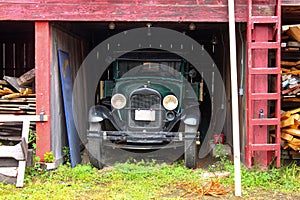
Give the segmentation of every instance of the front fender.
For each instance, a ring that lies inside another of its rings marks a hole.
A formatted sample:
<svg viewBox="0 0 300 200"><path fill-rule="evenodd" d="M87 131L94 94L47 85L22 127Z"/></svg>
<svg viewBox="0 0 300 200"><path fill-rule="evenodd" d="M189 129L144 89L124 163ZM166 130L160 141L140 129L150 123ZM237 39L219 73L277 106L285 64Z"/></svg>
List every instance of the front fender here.
<svg viewBox="0 0 300 200"><path fill-rule="evenodd" d="M89 121L90 123L101 122L107 119L108 120L109 120L114 127L115 129L120 130L120 128L114 119L114 117L112 115L110 110L106 107L102 105L94 105L96 106L92 106L89 111Z"/></svg>
<svg viewBox="0 0 300 200"><path fill-rule="evenodd" d="M112 117L110 113L110 110L107 108L103 106L99 105L94 105L96 106L92 106L89 111L89 122L100 122L106 119L109 119L109 121Z"/></svg>

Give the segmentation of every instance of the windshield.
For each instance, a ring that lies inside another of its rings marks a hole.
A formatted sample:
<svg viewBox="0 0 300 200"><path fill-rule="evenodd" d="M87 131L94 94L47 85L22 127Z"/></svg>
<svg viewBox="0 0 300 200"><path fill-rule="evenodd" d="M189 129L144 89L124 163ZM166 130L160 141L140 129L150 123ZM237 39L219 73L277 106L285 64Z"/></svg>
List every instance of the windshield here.
<svg viewBox="0 0 300 200"><path fill-rule="evenodd" d="M118 78L137 77L145 76L149 77L156 76L168 78L179 79L181 78L181 72L180 74L181 68L183 63L174 61L151 62L131 61L123 61L118 63L117 69L118 73Z"/></svg>

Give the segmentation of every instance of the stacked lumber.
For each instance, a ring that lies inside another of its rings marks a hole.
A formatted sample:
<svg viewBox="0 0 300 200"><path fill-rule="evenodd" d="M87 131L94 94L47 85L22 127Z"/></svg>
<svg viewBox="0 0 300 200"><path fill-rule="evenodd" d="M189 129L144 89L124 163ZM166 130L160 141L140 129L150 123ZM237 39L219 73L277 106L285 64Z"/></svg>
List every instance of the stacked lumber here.
<svg viewBox="0 0 300 200"><path fill-rule="evenodd" d="M281 68L282 72L282 77L281 75L282 81L282 96L284 99L288 99L287 98L292 101L294 100L297 101L300 96L300 70L294 67L289 69L283 67Z"/></svg>
<svg viewBox="0 0 300 200"><path fill-rule="evenodd" d="M300 151L300 128L299 130L300 122L300 107L296 109L290 110L282 113L281 116L281 126L280 124L281 132L281 144L284 150L290 149L296 151Z"/></svg>
<svg viewBox="0 0 300 200"><path fill-rule="evenodd" d="M36 108L36 99L32 89L32 85L34 80L34 68L21 76L17 78L15 77L4 76L3 79L5 80L0 80L0 114L35 114Z"/></svg>
<svg viewBox="0 0 300 200"><path fill-rule="evenodd" d="M287 101L300 102L300 59L298 55L293 56L292 57L290 53L290 56L286 57L283 56L281 63L282 85L282 93L283 101ZM283 33L282 40L283 38L282 47L283 52L300 52L300 28L296 26L295 27L291 27L285 32Z"/></svg>

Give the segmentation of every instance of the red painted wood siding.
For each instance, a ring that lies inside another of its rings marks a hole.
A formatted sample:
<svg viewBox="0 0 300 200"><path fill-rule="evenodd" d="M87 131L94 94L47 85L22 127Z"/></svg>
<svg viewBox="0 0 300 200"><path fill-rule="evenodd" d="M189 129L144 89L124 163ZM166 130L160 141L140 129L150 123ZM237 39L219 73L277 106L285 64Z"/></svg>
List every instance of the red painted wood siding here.
<svg viewBox="0 0 300 200"><path fill-rule="evenodd" d="M224 22L228 21L227 0L164 0L151 0L146 2L143 0L69 0L62 1L54 0L10 0L8 1L0 0L0 20L27 20L68 21L167 21L178 22L183 21L212 22ZM247 0L235 0L236 16L236 21L246 21L247 19L246 13L247 5ZM258 6L253 9L262 15L267 14L272 10L270 6L274 5L274 0L256 0L266 2L265 6Z"/></svg>
<svg viewBox="0 0 300 200"><path fill-rule="evenodd" d="M50 83L50 40L51 42L50 35L50 28L48 22L35 22L35 60L36 66L35 70L36 76L36 106L37 104L36 111L38 115L43 110L49 117L47 122L36 122L36 130L38 139L37 140L37 149L36 153L43 161L43 153L51 151L51 134L50 130L51 126L51 117L55 117L50 115Z"/></svg>

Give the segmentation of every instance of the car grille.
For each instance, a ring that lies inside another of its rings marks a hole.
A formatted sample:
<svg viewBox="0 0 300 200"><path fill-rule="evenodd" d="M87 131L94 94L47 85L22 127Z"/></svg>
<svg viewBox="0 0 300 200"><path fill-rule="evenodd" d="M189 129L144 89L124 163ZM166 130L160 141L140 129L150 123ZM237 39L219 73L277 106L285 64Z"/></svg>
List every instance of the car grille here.
<svg viewBox="0 0 300 200"><path fill-rule="evenodd" d="M131 96L131 108L138 109L148 109L146 110L153 108L153 106L157 107L158 103L160 106L160 97L158 95L154 94L150 95L136 94Z"/></svg>
<svg viewBox="0 0 300 200"><path fill-rule="evenodd" d="M133 128L137 128L141 129L141 128L145 129L146 128L160 128L162 123L161 116L161 99L160 95L156 91L154 92L150 90L146 90L146 92L144 91L145 93L141 92L133 93L130 98L130 111L129 109L130 114L129 127ZM135 112L137 110L154 110L155 112L155 121L150 121L144 120L146 121L138 120L134 120L136 119Z"/></svg>

